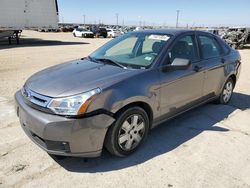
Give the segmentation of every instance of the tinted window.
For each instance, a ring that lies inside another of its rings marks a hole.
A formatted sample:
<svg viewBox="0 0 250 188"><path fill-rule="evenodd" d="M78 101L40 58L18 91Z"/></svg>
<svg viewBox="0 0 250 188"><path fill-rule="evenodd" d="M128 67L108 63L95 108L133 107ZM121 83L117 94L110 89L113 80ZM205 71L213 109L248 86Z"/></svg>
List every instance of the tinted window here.
<svg viewBox="0 0 250 188"><path fill-rule="evenodd" d="M195 40L195 38L193 35L189 35L184 37L183 37L178 40L174 45L170 51L169 54L170 63L172 63L173 62L175 58L179 58L186 59L190 60L192 62L196 61L199 59L198 55L197 48Z"/></svg>
<svg viewBox="0 0 250 188"><path fill-rule="evenodd" d="M136 42L138 38L135 36L131 36L133 37L130 37L126 39L115 45L106 51L106 56L113 56L120 55L131 54Z"/></svg>
<svg viewBox="0 0 250 188"><path fill-rule="evenodd" d="M167 34L161 34L141 33L137 33L129 33L117 38L112 40L90 55L94 59L109 59L129 67L136 68L148 68L154 61L158 55L161 51L163 47L167 43L170 38Z"/></svg>
<svg viewBox="0 0 250 188"><path fill-rule="evenodd" d="M199 36L199 37L201 44L201 48L204 60L205 59L207 59L220 56L220 47L216 40L214 38L206 36Z"/></svg>
<svg viewBox="0 0 250 188"><path fill-rule="evenodd" d="M163 47L165 43L164 41L155 39L150 39L150 36L146 36L144 42L143 41L142 52L143 54L148 53L154 53L158 54L161 50Z"/></svg>
<svg viewBox="0 0 250 188"><path fill-rule="evenodd" d="M221 42L221 44L223 51L224 54L228 54L230 52L230 48L225 42Z"/></svg>

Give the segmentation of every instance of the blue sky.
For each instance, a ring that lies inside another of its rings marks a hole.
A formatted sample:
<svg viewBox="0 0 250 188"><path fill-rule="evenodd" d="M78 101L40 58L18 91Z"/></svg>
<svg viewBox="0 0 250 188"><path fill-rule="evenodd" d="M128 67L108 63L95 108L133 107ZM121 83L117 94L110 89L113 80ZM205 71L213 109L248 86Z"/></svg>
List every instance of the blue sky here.
<svg viewBox="0 0 250 188"><path fill-rule="evenodd" d="M231 26L242 26L246 25L250 26L250 0L171 0L117 0L58 0L59 6L60 21L78 23L83 23L83 15L86 14L86 23L97 23L102 22L105 24L116 24L116 13L119 13L119 24L122 25L124 19L125 25L139 25L140 20L143 26L144 21L146 25L165 25L174 26L176 21L176 10L180 10L179 24L183 26L189 25L200 26L204 25L207 26L222 26L226 25Z"/></svg>

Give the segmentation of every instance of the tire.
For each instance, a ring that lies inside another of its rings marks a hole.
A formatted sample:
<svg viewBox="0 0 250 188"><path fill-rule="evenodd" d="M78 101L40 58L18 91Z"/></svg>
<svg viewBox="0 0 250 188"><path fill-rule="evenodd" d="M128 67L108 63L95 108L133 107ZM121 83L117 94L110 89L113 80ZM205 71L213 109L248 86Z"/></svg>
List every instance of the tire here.
<svg viewBox="0 0 250 188"><path fill-rule="evenodd" d="M220 104L228 104L230 102L233 92L233 91L235 84L232 78L230 77L226 82L223 87L222 91L219 97L216 102Z"/></svg>
<svg viewBox="0 0 250 188"><path fill-rule="evenodd" d="M137 106L122 110L121 112L117 114L117 118L116 120L111 126L108 130L105 140L104 144L107 150L112 154L119 157L125 157L131 154L137 150L145 141L147 137L147 135L149 131L149 119L147 114L142 108L138 107L135 107Z"/></svg>
<svg viewBox="0 0 250 188"><path fill-rule="evenodd" d="M82 38L85 38L85 34L82 34Z"/></svg>

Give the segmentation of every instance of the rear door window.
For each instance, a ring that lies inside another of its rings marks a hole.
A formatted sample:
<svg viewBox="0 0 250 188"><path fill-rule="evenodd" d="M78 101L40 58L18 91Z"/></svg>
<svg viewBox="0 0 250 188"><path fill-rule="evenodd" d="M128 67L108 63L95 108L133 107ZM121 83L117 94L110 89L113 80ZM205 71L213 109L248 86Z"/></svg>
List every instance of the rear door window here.
<svg viewBox="0 0 250 188"><path fill-rule="evenodd" d="M204 59L208 59L218 57L221 55L220 46L216 40L212 37L206 36L199 36L200 43L201 47L202 55Z"/></svg>

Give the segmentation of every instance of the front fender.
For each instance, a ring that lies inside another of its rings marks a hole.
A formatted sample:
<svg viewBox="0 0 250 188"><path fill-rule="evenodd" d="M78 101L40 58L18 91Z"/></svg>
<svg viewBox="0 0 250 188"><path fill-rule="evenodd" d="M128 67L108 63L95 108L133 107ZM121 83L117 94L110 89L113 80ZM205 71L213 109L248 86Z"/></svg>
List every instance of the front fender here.
<svg viewBox="0 0 250 188"><path fill-rule="evenodd" d="M144 71L140 73L130 77L108 87L103 89L102 93L97 96L92 102L88 109L88 112L95 111L93 110L103 109L108 111L112 113L115 113L127 105L137 102L142 102L146 104L151 107L153 114L159 112L157 111L159 104L159 99L160 95L159 90L159 75L157 70L147 70L149 71Z"/></svg>

